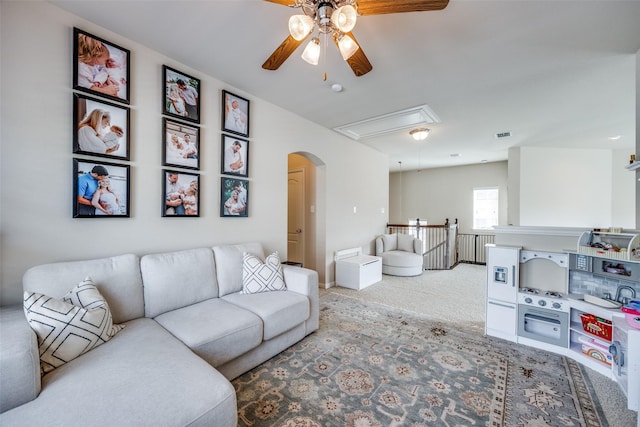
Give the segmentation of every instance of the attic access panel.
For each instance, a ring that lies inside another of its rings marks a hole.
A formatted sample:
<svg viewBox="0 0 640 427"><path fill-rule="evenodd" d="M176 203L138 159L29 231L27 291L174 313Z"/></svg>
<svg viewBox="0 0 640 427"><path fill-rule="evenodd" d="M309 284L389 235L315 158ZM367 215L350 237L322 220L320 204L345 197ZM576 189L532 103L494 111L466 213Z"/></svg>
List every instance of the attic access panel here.
<svg viewBox="0 0 640 427"><path fill-rule="evenodd" d="M335 131L357 141L368 138L404 130L408 130L422 126L441 122L438 117L427 104L371 118L340 126L334 128Z"/></svg>

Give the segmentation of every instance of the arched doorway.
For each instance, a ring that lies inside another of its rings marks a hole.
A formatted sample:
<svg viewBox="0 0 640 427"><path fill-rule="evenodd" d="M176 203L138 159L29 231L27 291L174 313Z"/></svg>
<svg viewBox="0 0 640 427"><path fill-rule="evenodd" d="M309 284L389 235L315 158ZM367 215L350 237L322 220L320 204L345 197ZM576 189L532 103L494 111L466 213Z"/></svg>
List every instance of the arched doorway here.
<svg viewBox="0 0 640 427"><path fill-rule="evenodd" d="M314 155L306 152L289 153L288 160L288 192L287 245L287 261L302 262L304 267L317 271L319 275L319 282L324 284L326 275L325 242L325 199L324 192L325 184L324 163Z"/></svg>

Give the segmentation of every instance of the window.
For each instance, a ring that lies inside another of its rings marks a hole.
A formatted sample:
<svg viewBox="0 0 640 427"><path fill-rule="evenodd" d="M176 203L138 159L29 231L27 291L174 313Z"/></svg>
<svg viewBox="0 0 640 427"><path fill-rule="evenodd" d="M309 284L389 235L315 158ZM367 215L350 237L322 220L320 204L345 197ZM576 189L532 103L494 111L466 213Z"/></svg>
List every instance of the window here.
<svg viewBox="0 0 640 427"><path fill-rule="evenodd" d="M494 226L498 226L499 195L499 191L497 187L491 187L487 188L482 188L474 189L473 212L473 229L489 229Z"/></svg>

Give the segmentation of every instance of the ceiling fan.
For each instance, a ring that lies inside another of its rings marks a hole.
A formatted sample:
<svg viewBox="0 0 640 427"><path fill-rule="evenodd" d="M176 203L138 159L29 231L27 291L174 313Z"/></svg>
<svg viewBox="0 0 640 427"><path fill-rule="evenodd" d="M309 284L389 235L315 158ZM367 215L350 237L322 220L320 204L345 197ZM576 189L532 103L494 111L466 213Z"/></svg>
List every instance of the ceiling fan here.
<svg viewBox="0 0 640 427"><path fill-rule="evenodd" d="M289 21L289 28L290 34L263 64L262 68L269 70L277 70L286 60L313 32L317 28L318 36L323 35L327 38L331 37L344 59L358 77L366 74L373 69L371 64L351 31L355 25L358 15L362 16L423 11L443 10L448 4L449 0L264 0L274 3L300 9L303 14L293 15ZM319 37L314 36L304 50L302 56L304 60L314 65L318 64L320 52L320 41Z"/></svg>

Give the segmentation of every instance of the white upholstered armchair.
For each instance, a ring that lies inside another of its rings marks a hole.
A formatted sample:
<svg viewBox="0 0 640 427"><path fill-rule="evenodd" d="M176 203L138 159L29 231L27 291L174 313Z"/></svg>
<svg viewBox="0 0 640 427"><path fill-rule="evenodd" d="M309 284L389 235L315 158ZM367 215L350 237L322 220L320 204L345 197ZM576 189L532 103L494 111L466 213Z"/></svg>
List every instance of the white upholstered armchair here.
<svg viewBox="0 0 640 427"><path fill-rule="evenodd" d="M376 238L376 256L382 257L382 274L398 276L414 276L421 275L423 271L422 241L408 234L384 234Z"/></svg>

